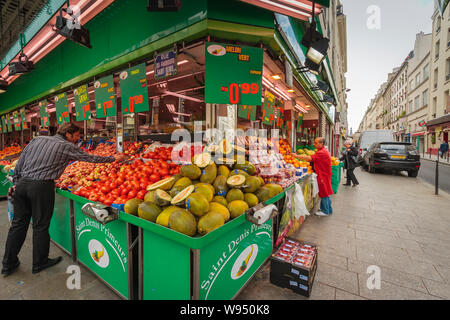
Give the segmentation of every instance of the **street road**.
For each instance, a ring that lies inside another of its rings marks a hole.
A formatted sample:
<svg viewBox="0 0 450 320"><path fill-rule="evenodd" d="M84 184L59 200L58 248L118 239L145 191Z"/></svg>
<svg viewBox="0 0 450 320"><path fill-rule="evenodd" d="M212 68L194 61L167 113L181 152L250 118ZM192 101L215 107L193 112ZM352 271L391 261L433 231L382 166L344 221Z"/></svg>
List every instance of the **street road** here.
<svg viewBox="0 0 450 320"><path fill-rule="evenodd" d="M435 181L435 174L436 162L422 159L421 162L421 167L419 171L419 178L427 182L432 184L434 187ZM440 163L438 171L439 173L439 188L450 194L450 166Z"/></svg>

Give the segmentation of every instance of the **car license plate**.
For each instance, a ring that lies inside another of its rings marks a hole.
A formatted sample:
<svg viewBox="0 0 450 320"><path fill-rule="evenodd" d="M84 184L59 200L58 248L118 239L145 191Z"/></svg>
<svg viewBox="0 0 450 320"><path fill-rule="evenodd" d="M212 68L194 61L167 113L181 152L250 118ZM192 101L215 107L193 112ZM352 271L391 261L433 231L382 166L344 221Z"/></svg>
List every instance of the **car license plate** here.
<svg viewBox="0 0 450 320"><path fill-rule="evenodd" d="M392 159L405 159L406 157L407 156L394 155L393 154Z"/></svg>

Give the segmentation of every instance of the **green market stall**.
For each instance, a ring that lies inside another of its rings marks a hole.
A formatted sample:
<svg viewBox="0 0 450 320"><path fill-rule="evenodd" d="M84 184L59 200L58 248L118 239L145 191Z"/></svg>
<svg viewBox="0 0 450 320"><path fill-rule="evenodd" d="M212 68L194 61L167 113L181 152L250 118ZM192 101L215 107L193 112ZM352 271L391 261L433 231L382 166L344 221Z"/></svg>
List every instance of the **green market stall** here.
<svg viewBox="0 0 450 320"><path fill-rule="evenodd" d="M12 184L7 178L8 175L10 175L10 173L4 171L5 166L0 165L0 197L2 197L2 198L7 196L9 188L13 185Z"/></svg>

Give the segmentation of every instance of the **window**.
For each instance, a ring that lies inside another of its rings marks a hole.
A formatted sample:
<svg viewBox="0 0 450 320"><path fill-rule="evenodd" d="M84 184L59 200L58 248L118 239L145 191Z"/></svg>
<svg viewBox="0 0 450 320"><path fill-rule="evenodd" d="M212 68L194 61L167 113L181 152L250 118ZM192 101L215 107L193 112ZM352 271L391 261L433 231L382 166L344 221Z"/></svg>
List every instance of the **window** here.
<svg viewBox="0 0 450 320"><path fill-rule="evenodd" d="M414 88L414 80L411 80L410 83L410 90L412 91Z"/></svg>
<svg viewBox="0 0 450 320"><path fill-rule="evenodd" d="M420 107L420 96L417 96L415 99L415 110L418 110Z"/></svg>
<svg viewBox="0 0 450 320"><path fill-rule="evenodd" d="M441 27L441 19L439 15L436 22L436 33L438 33L440 31Z"/></svg>
<svg viewBox="0 0 450 320"><path fill-rule="evenodd" d="M410 101L409 104L409 113L412 113L413 111L413 101Z"/></svg>
<svg viewBox="0 0 450 320"><path fill-rule="evenodd" d="M437 89L438 77L438 68L436 68L434 72L434 89Z"/></svg>
<svg viewBox="0 0 450 320"><path fill-rule="evenodd" d="M444 111L445 115L446 114L450 113L450 97L448 89L445 93L445 99L444 97L445 101L444 99L446 106L446 107Z"/></svg>
<svg viewBox="0 0 450 320"><path fill-rule="evenodd" d="M423 98L422 104L423 106L427 106L428 104L428 89L424 91L422 96Z"/></svg>
<svg viewBox="0 0 450 320"><path fill-rule="evenodd" d="M448 29L447 38L447 48L449 48L450 46L450 28Z"/></svg>
<svg viewBox="0 0 450 320"><path fill-rule="evenodd" d="M428 63L424 68L423 70L424 74L424 80L427 80L429 78L430 72L430 66Z"/></svg>
<svg viewBox="0 0 450 320"><path fill-rule="evenodd" d="M446 79L445 79L446 81L450 80L450 58L447 58L446 63Z"/></svg>
<svg viewBox="0 0 450 320"><path fill-rule="evenodd" d="M416 76L416 87L419 86L419 85L421 81L421 75L419 72Z"/></svg>
<svg viewBox="0 0 450 320"><path fill-rule="evenodd" d="M434 97L433 100L432 111L432 115L434 119L436 116L437 101L437 97Z"/></svg>
<svg viewBox="0 0 450 320"><path fill-rule="evenodd" d="M435 45L435 57L436 59L439 58L440 44L440 40L438 40Z"/></svg>

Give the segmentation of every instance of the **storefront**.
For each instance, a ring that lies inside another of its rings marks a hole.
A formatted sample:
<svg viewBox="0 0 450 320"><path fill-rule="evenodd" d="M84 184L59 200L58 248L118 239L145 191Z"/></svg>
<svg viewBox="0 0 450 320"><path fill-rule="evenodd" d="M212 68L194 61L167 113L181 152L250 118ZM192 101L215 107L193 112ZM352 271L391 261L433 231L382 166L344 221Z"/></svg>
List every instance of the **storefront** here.
<svg viewBox="0 0 450 320"><path fill-rule="evenodd" d="M269 219L261 226L248 221L246 213L238 216L206 235L188 235L125 212L128 201L145 198L149 186L177 175L184 164L168 156L170 151L180 146L180 155L192 148L214 146L212 155L219 149L224 155L240 151L265 183L281 186L278 192L258 196L258 202L264 207L282 200L287 189L301 182L309 210L313 211L318 199L312 196L311 167L309 163L293 160L290 152L314 153L313 140L319 136L326 136L329 149L334 149L334 114L321 101L321 95L311 89L317 79L314 75L298 72L298 56L304 52L290 48L289 37L275 27L272 12L237 1L230 6L219 1L185 1L177 13L152 13L153 20L145 10L146 0L130 6L124 0L113 2L87 24L93 43L93 49L82 48L73 42L65 41L42 58L31 73L22 76L0 99L0 104L7 107L2 111L2 141L9 146L13 140L23 146L36 135L53 135L59 125L71 121L82 129L82 149L100 155L111 155L120 151L134 156L134 162L123 167L75 163L68 167L58 183L57 202L50 230L51 239L79 263L84 265L124 299L232 299L270 256L278 233L277 219ZM222 289L229 285L226 279L217 280L215 289L208 290L218 277L223 257L216 255L223 251L238 258L229 272L235 272L231 288L226 292ZM102 203L117 215L113 221L105 223L81 210L86 203ZM280 169L274 173L260 160L251 162L252 147L257 152L271 150ZM227 140L226 132L233 132L230 145L207 134L209 129L215 129ZM276 14L276 18L292 24L299 38L303 29L292 19ZM249 273L236 269L245 259ZM149 169L147 163L157 164L158 169ZM129 21L127 28L116 21ZM198 176L185 187L194 186ZM296 219L295 230L302 224ZM256 134L254 129L267 129ZM230 164L229 169L239 170Z"/></svg>
<svg viewBox="0 0 450 320"><path fill-rule="evenodd" d="M428 121L426 125L427 130L428 134L427 149L427 153L437 155L441 144L445 141L447 142L449 141L450 121L450 115L445 115L445 116L435 119Z"/></svg>

